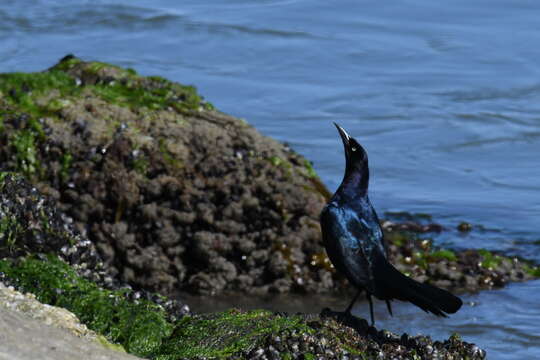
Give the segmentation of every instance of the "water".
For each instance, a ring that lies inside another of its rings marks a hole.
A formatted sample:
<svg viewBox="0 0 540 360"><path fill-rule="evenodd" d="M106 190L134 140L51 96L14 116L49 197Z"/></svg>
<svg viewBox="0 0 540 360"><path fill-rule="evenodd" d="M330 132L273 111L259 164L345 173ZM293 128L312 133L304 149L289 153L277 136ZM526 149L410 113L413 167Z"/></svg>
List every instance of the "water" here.
<svg viewBox="0 0 540 360"><path fill-rule="evenodd" d="M476 229L467 236L444 236L436 239L450 246L498 249L540 261L538 222L540 218L540 48L539 2L535 1L455 1L443 5L427 0L392 2L278 0L248 1L243 0L189 1L107 1L49 1L27 0L0 3L0 71L40 71L68 53L134 68L141 73L158 75L194 85L221 110L247 119L264 133L287 143L314 162L315 168L332 191L340 183L343 166L342 144L331 122L338 121L368 149L372 171L371 197L378 211L405 211L433 214L434 220L452 229L463 219L474 223ZM478 305L467 308L443 322L403 306L394 319L380 321L394 331L422 332L441 338L457 330L467 339L487 349L491 359L540 358L540 311L538 282L531 282L467 297Z"/></svg>

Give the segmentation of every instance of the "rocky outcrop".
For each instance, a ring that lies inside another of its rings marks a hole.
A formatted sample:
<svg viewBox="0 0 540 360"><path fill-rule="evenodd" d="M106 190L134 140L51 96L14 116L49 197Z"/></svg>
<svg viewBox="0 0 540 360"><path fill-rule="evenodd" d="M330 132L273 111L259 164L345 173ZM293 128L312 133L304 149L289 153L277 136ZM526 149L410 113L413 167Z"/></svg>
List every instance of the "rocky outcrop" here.
<svg viewBox="0 0 540 360"><path fill-rule="evenodd" d="M485 358L486 353L476 345L464 342L456 333L444 341L433 341L430 337L404 334L400 336L384 330L379 331L373 327L369 327L366 321L353 318L339 319L339 315L326 310L319 315L290 315L258 310L245 312L233 309L225 312L186 317L174 331L171 337L165 341L160 350L163 357L170 356L175 359L185 357L201 359L206 357L211 358L282 359L462 359L480 360Z"/></svg>
<svg viewBox="0 0 540 360"><path fill-rule="evenodd" d="M207 294L230 290L253 292L329 289L332 285L310 269L310 255L322 252L317 217L324 203L323 190L308 161L287 147L259 133L245 122L214 110L191 88L156 77L140 77L132 71L96 62L87 62L68 56L48 71L32 74L5 74L0 76L0 112L3 117L0 139L0 163L3 169L20 171L45 193L57 200L61 209L74 220L74 226L93 241L111 272L136 287L171 293L180 289Z"/></svg>
<svg viewBox="0 0 540 360"><path fill-rule="evenodd" d="M69 265L84 279L111 291L121 291L125 299L150 301L165 309L170 319L174 320L189 312L188 306L177 300L169 300L145 290L132 291L127 284L112 276L101 260L93 243L73 230L71 219L59 212L51 198L44 196L24 179L21 175L9 173L0 173L0 280L17 282L21 280L22 274L16 273L8 277L1 267L12 261L18 261L29 256L44 260L52 258L58 261L62 260ZM59 285L55 280L51 285L45 278L42 285L37 279L37 275L28 276L37 288L25 290L35 293L37 289L56 286L56 292ZM60 294L52 296L57 300ZM55 271L47 270L46 273Z"/></svg>
<svg viewBox="0 0 540 360"><path fill-rule="evenodd" d="M126 290L112 291L100 288L79 276L65 263L54 257L39 259L33 256L16 260L0 260L0 272L7 276L18 288L35 293L37 298L54 305L61 305L74 313L91 329L101 333L110 340L119 343L129 352L146 358L157 359L328 359L363 359L367 358L388 359L454 359L458 358L481 359L485 358L485 351L474 345L464 342L456 334L443 341L434 341L427 336L398 335L369 326L365 320L344 316L326 309L319 315L273 313L265 310L244 311L233 309L224 312L200 315L187 315L174 321L161 307L142 299L125 299ZM39 333L35 335L42 342L43 336ZM71 346L65 344L66 350L72 350ZM0 291L0 306L3 301ZM27 354L21 350L20 354Z"/></svg>

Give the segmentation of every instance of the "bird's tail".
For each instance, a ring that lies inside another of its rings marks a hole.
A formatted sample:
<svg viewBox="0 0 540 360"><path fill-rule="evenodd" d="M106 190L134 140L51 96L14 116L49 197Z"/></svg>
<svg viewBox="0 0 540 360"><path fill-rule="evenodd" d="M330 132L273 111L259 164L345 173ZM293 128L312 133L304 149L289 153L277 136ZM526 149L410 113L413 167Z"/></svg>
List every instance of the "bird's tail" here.
<svg viewBox="0 0 540 360"><path fill-rule="evenodd" d="M444 290L428 284L418 282L401 273L380 254L374 261L373 274L377 288L375 292L376 296L382 299L397 299L411 302L425 311L430 312L438 316L447 317L446 313L454 313L458 311L462 305L461 299Z"/></svg>

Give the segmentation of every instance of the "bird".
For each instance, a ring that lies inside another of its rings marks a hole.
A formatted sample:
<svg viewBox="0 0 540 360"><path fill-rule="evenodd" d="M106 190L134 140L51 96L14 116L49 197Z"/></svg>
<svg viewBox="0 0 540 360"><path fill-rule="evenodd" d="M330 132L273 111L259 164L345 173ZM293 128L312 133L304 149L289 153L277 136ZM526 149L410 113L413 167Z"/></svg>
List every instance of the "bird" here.
<svg viewBox="0 0 540 360"><path fill-rule="evenodd" d="M350 316L352 307L364 290L370 307L371 325L374 325L372 296L385 301L389 314L393 316L391 303L394 299L410 302L427 312L443 317L458 311L462 305L461 299L447 291L426 283L421 283L403 274L388 261L388 251L378 217L368 197L369 173L368 158L366 150L338 124L334 123L343 142L345 153L345 172L341 184L321 212L320 221L324 247L330 260L338 272L344 275L358 291L346 309L344 315Z"/></svg>

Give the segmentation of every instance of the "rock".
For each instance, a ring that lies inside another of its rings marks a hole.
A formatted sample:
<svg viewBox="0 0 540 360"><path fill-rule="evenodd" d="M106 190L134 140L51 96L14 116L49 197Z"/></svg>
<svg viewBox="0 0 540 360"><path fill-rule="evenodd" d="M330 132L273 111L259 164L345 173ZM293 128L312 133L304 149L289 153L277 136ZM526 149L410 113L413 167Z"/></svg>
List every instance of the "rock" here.
<svg viewBox="0 0 540 360"><path fill-rule="evenodd" d="M72 220L64 215L57 209L53 200L44 196L32 186L20 175L0 172L0 262L6 259L19 259L31 255L46 259L46 254L55 254L74 267L79 275L108 289L115 290L126 288L126 283L119 280L105 265L98 254L95 245L83 236L75 232L72 225ZM156 301L165 307L172 318L180 318L185 312L185 304L179 301L166 301L159 298L153 299L153 294L144 290L131 292L132 296L142 299ZM132 240L132 234L128 234L128 225L122 221L115 224L104 224L108 241L124 241L130 249L135 245ZM159 268L164 262L154 255L160 251L155 251L153 255L150 251L145 257L133 257L136 262L146 258L145 262L127 269L123 275L127 278L134 278L139 276L135 268L146 269ZM113 246L108 242L99 242L98 246L114 250ZM163 283L170 283L172 279L159 279ZM0 279L5 275L0 272ZM177 270L182 273L181 269Z"/></svg>
<svg viewBox="0 0 540 360"><path fill-rule="evenodd" d="M24 295L0 283L0 328L2 329L0 345L0 358L16 360L32 360L36 359L51 360L71 360L77 358L82 358L92 360L138 359L138 358L119 351L115 351L111 348L123 349L116 345L108 344L104 338L87 329L85 325L79 323L75 315L64 309L42 304L36 300L34 296L29 294Z"/></svg>
<svg viewBox="0 0 540 360"><path fill-rule="evenodd" d="M306 359L378 358L383 359L411 359L419 355L423 358L452 359L485 359L486 353L475 345L464 342L456 334L444 341L432 341L429 337L404 334L400 336L386 331L377 331L374 327L369 327L366 321L351 317L343 319L343 313L334 313L329 310L323 311L320 316L299 314L295 315L278 314L260 310L245 312L233 309L225 312L186 317L183 322L175 328L171 337L164 342L160 354L165 356L186 357L200 359L202 355L212 358L262 358L271 359L278 354L281 358Z"/></svg>
<svg viewBox="0 0 540 360"><path fill-rule="evenodd" d="M0 79L0 111L8 114L2 121L0 160L3 169L22 172L36 187L55 195L61 208L94 243L112 274L117 274L134 287L170 294L179 290L189 290L198 293L215 293L240 289L230 276L251 276L251 270L241 258L230 252L232 248L250 252L265 251L283 244L294 253L310 252L305 255L288 257L287 262L300 268L305 274L315 276L308 263L312 252L322 252L320 233L311 230L325 201L326 189L314 174L309 162L286 146L262 135L244 121L216 111L192 88L157 77L142 77L129 70L98 62L86 62L69 55L47 71L33 74L4 74ZM222 257L235 268L207 269L214 256ZM276 272L267 255L256 262L265 272ZM221 271L224 281L201 280ZM292 274L281 271L279 277L292 281ZM269 277L262 285L269 285L275 280ZM149 258L159 259L159 266Z"/></svg>
<svg viewBox="0 0 540 360"><path fill-rule="evenodd" d="M366 320L345 316L327 309L318 316L301 314L291 315L260 310L245 312L233 309L220 313L185 316L178 320L168 321L163 307L138 297L139 293L127 291L131 297L125 298L126 291L111 291L100 288L77 275L73 269L58 259L50 256L42 260L31 257L17 260L0 260L0 272L20 287L31 290L41 298L49 299L52 303L60 303L72 310L89 325L102 330L106 336L119 342L128 350L145 356L199 359L206 358L249 358L254 354L264 358L271 358L278 348L281 354L289 353L292 358L327 358L360 357L388 359L407 359L416 354L424 358L454 359L459 358L483 359L486 353L473 344L469 344L454 336L447 340L434 342L427 336L396 335L386 331L381 331L369 326ZM26 354L21 350L16 349L17 354Z"/></svg>
<svg viewBox="0 0 540 360"><path fill-rule="evenodd" d="M461 222L457 227L457 229L461 232L468 232L472 230L472 225L469 223L465 222Z"/></svg>
<svg viewBox="0 0 540 360"><path fill-rule="evenodd" d="M390 230L385 230L385 238L389 245L389 257L396 268L421 282L427 281L439 287L456 292L470 291L474 292L484 289L490 289L503 286L510 281L524 281L540 276L539 268L517 259L513 259L483 249L477 250L452 251L452 250L435 248L430 240L424 239L413 233Z"/></svg>

